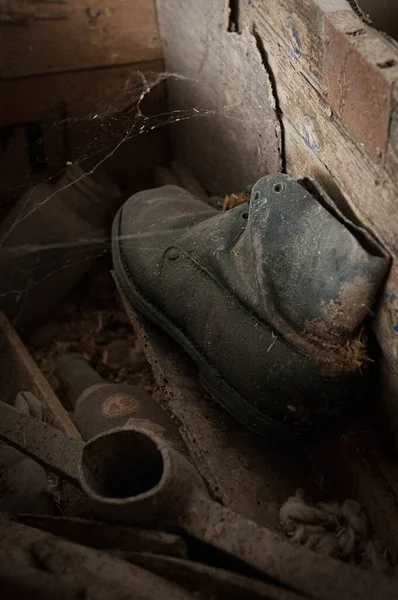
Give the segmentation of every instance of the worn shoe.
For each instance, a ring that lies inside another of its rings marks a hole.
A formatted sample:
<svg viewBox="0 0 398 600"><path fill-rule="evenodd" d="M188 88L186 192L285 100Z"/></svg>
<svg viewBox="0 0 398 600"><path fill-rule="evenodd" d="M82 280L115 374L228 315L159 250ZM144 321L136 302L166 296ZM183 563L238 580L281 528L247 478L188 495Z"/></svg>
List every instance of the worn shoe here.
<svg viewBox="0 0 398 600"><path fill-rule="evenodd" d="M260 179L252 188L250 202L226 212L219 212L177 186L169 186L140 192L129 199L115 217L112 243L115 274L128 300L138 311L165 331L180 344L197 364L203 385L225 409L248 427L266 435L271 428L280 433L301 432L320 425L338 415L351 404L363 382L367 361L365 321L389 265L389 259L373 238L360 228L348 222L315 184L308 182L304 185L282 173Z"/></svg>

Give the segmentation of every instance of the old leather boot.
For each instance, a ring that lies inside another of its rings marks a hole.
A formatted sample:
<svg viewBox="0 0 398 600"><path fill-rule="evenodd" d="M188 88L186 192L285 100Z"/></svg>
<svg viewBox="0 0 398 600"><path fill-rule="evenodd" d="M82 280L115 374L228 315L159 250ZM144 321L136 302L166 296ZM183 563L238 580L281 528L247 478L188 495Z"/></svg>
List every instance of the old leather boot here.
<svg viewBox="0 0 398 600"><path fill-rule="evenodd" d="M348 222L313 183L301 184L282 173L260 179L253 187L250 202L222 214L175 185L139 192L128 200L115 218L113 233L113 259L116 276L127 298L138 311L164 330L180 344L197 364L203 385L238 421L264 435L272 428L281 434L313 428L338 415L353 402L365 378L367 351L364 323L390 262L377 243L364 231Z"/></svg>

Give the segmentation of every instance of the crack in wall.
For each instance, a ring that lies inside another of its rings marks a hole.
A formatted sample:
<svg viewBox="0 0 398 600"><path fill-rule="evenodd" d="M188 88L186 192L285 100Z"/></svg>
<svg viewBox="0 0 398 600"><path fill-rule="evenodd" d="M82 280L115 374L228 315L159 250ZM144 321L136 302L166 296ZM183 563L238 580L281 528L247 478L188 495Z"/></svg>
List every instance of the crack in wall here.
<svg viewBox="0 0 398 600"><path fill-rule="evenodd" d="M280 145L281 167L281 172L286 173L287 169L286 164L286 153L285 130L283 120L283 112L281 108L278 95L276 79L272 69L269 63L267 50L266 52L263 41L258 33L255 25L253 24L251 28L251 34L255 40L257 49L260 55L262 64L268 76L270 82L271 90L275 105L275 113L280 129Z"/></svg>
<svg viewBox="0 0 398 600"><path fill-rule="evenodd" d="M372 26L373 24L368 14L367 14L362 10L357 1L358 0L347 0L350 5L352 9L360 18L365 24Z"/></svg>
<svg viewBox="0 0 398 600"><path fill-rule="evenodd" d="M240 4L239 0L229 0L228 3L227 10L228 18L227 31L233 33L241 34L240 21Z"/></svg>

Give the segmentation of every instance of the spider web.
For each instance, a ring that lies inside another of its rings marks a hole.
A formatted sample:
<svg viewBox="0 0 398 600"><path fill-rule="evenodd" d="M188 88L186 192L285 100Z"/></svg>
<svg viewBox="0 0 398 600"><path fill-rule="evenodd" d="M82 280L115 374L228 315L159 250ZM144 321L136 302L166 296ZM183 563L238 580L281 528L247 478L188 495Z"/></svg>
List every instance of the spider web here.
<svg viewBox="0 0 398 600"><path fill-rule="evenodd" d="M94 175L98 171L109 175L113 163L120 161L119 156L123 151L123 160L135 160L133 147L129 156L128 145L132 140L184 120L210 117L217 114L229 118L230 105L213 109L199 107L160 112L154 111L151 102L153 95L170 79L188 79L175 73L132 71L110 104L104 100L95 110L82 117L66 117L51 124L51 129L46 131L47 153L45 155L39 138L31 151L31 164L26 173L20 175L18 183L7 187L7 193L2 195L3 204L10 204L11 223L9 216L0 225L0 306L12 319L16 326L30 299L30 292L47 280L50 287L55 274L80 264L83 271L97 259L109 253L110 245L110 231L98 230L98 235L64 239L41 243L38 231L29 232L29 224L33 213L40 209L44 214L44 205L55 200L57 195L78 182L80 178L54 191L50 188L44 199L32 204L32 198L39 185L46 184L51 186L59 180L66 171L76 165L80 165L84 172L81 179ZM52 141L64 138L69 150L65 161L65 148L61 149ZM28 232L22 242L18 234L22 227ZM73 139L68 139L69 131L73 131ZM44 232L44 239L48 238Z"/></svg>

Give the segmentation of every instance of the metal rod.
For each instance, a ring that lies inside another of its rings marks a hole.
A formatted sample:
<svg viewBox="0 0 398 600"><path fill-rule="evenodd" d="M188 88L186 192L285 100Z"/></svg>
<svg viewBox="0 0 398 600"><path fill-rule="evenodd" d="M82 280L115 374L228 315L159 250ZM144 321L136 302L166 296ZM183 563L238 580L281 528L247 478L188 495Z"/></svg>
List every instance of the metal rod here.
<svg viewBox="0 0 398 600"><path fill-rule="evenodd" d="M76 486L80 487L78 476L78 463L83 447L83 442L69 437L53 427L37 419L23 413L4 402L0 402L0 439L6 442L54 473Z"/></svg>
<svg viewBox="0 0 398 600"><path fill-rule="evenodd" d="M60 357L56 363L56 375L67 398L74 409L81 394L89 388L95 385L106 384L105 380L87 363L81 355L72 353L68 353Z"/></svg>

